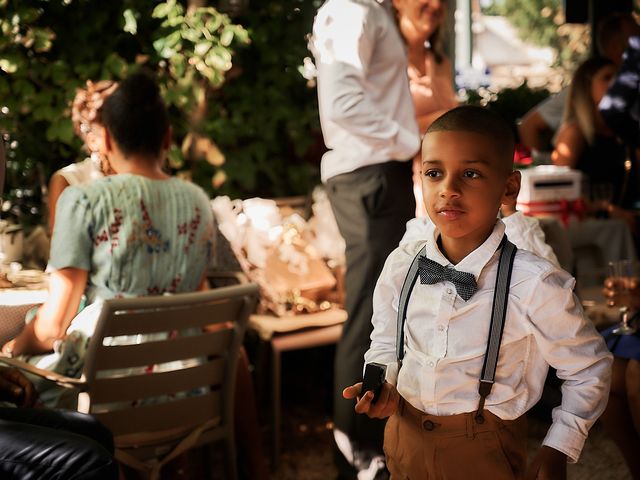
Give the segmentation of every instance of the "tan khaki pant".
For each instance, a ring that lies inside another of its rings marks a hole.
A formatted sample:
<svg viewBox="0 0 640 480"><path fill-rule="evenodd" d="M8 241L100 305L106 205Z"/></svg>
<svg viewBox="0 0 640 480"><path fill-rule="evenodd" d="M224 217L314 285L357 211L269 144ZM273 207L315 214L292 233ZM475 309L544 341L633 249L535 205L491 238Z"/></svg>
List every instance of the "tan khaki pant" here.
<svg viewBox="0 0 640 480"><path fill-rule="evenodd" d="M384 448L387 460L387 466L393 480L508 480L524 478L526 464L526 445L527 425L525 415L513 421L504 421L485 410L483 423L476 423L474 412L450 416L435 416L426 414L416 409L401 398L398 412L389 418L385 429Z"/></svg>

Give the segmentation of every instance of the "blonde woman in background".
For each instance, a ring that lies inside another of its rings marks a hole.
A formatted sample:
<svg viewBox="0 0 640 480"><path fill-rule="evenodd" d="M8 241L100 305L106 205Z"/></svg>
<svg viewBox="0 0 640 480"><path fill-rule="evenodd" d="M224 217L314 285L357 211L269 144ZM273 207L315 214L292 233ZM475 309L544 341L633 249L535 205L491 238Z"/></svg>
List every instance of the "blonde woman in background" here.
<svg viewBox="0 0 640 480"><path fill-rule="evenodd" d="M597 107L606 92L616 73L616 66L611 60L603 58L591 58L580 65L573 76L568 95L564 118L555 140L555 147L552 153L552 160L555 165L566 166L582 171L587 177L592 200L625 207L633 186L629 184L625 186L625 166L626 154L625 147L606 125Z"/></svg>
<svg viewBox="0 0 640 480"><path fill-rule="evenodd" d="M113 173L106 160L99 152L100 145L102 141L102 126L101 113L103 104L106 99L117 87L117 83L110 80L104 80L96 82L87 81L86 88L77 90L76 95L72 103L72 120L75 133L84 141L84 149L88 155L84 160L73 163L55 172L50 179L48 191L49 231L50 236L53 231L55 220L55 211L58 199L65 188L71 185L78 185L87 183Z"/></svg>
<svg viewBox="0 0 640 480"><path fill-rule="evenodd" d="M443 50L443 26L446 16L446 0L394 0L393 4L395 8L398 25L406 44L409 63L408 72L411 93L421 137L427 129L435 119L458 104L453 86L452 65ZM414 192L416 199L416 217L425 216L426 212L422 199L420 173L421 167L418 155L414 160L413 168Z"/></svg>

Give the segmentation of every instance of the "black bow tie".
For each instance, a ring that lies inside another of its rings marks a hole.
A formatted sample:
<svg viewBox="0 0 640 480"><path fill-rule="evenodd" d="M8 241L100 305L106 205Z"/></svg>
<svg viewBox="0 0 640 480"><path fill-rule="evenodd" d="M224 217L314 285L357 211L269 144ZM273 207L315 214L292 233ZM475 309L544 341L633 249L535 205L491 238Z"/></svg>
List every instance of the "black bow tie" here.
<svg viewBox="0 0 640 480"><path fill-rule="evenodd" d="M419 271L420 279L422 284L433 284L445 281L453 283L456 288L457 294L465 301L469 300L477 290L475 278L471 273L457 271L453 268L443 266L438 263L423 256L419 257Z"/></svg>

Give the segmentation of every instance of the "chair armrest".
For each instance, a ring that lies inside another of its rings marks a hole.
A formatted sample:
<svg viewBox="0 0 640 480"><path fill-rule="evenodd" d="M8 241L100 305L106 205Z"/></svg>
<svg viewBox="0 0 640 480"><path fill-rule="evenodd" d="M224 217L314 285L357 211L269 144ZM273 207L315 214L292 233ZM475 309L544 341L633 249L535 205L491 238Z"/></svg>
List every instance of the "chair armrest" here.
<svg viewBox="0 0 640 480"><path fill-rule="evenodd" d="M54 382L64 388L77 389L84 390L87 384L84 380L65 376L52 371L39 368L27 362L0 354L0 362L26 372L46 379Z"/></svg>

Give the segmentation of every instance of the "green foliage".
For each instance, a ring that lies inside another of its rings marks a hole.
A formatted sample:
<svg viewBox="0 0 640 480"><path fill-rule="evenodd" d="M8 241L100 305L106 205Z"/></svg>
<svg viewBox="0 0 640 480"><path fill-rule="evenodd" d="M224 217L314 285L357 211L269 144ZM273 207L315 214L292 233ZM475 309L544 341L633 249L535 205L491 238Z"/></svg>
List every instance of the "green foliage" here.
<svg viewBox="0 0 640 480"><path fill-rule="evenodd" d="M518 138L517 123L530 109L537 105L549 96L549 91L545 89L531 89L526 81L517 87L513 88L505 88L496 93L483 88L475 91L468 91L465 103L484 106L500 114L513 128L514 135Z"/></svg>
<svg viewBox="0 0 640 480"><path fill-rule="evenodd" d="M159 60L159 66L162 72L166 97L169 105L173 105L190 113L204 99L206 89L220 87L224 81L225 73L231 69L232 51L230 47L237 42L248 43L248 32L242 27L231 23L230 19L213 8L199 8L187 13L185 8L173 0L156 5L151 16L162 21L158 30L153 33L153 47Z"/></svg>
<svg viewBox="0 0 640 480"><path fill-rule="evenodd" d="M222 171L227 180L214 193L245 196L284 196L306 194L318 180L317 162L323 145L320 132L316 91L300 74L299 69L305 57L310 56L307 46L306 36L311 30L313 19L319 2L300 0L282 0L278 2L267 2L255 0L235 20L248 28L251 39L250 46L239 51L234 61L237 69L224 87L209 97L208 114L200 128L200 133L214 140L228 159L221 168L203 162L198 164L193 178L209 178Z"/></svg>
<svg viewBox="0 0 640 480"><path fill-rule="evenodd" d="M321 140L315 89L299 74L305 57L309 56L305 41L320 1L284 0L275 3L256 0L210 2L215 4L241 6L233 20L213 7L192 8L184 1L122 0L114 3L97 0L0 0L0 131L10 140L8 178L4 206L24 223L39 221L43 189L53 171L82 157L81 143L74 133L70 118L70 102L87 80L121 79L131 70L141 66L156 73L170 113L175 142L169 153L169 167L187 174L212 194L227 194L233 197L260 196L286 196L306 193L318 179L317 163L324 147Z"/></svg>

